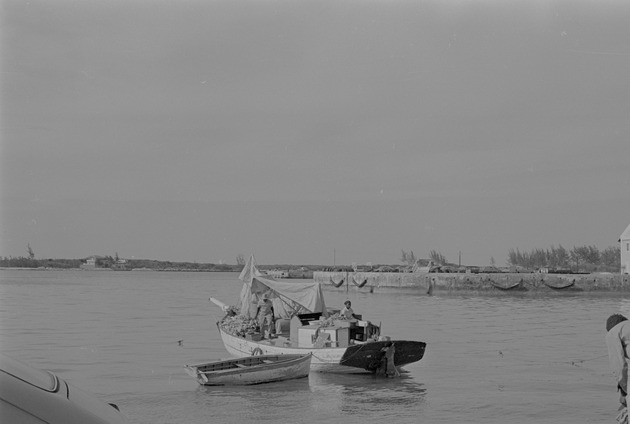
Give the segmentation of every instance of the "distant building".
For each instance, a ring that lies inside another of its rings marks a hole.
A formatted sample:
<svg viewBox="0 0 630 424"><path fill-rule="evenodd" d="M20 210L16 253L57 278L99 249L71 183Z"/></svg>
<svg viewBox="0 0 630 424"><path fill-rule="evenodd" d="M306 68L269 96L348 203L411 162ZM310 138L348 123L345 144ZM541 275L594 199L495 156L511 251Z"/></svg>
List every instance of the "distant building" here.
<svg viewBox="0 0 630 424"><path fill-rule="evenodd" d="M80 265L80 268L83 269L95 269L96 267L96 260L97 260L96 256L91 256L93 257L86 258L86 262L85 263Z"/></svg>
<svg viewBox="0 0 630 424"><path fill-rule="evenodd" d="M621 272L623 274L630 274L630 225L625 229L625 230L620 237L619 242L620 242Z"/></svg>
<svg viewBox="0 0 630 424"><path fill-rule="evenodd" d="M114 264L112 264L111 269L114 270L126 270L129 268L127 267L128 261L125 259L118 258L120 259L116 260Z"/></svg>
<svg viewBox="0 0 630 424"><path fill-rule="evenodd" d="M262 271L266 274L274 278L289 278L289 271L287 270L279 270L273 269L275 270L270 270Z"/></svg>
<svg viewBox="0 0 630 424"><path fill-rule="evenodd" d="M80 268L86 270L110 270L110 267L103 267L102 261L107 258L103 256L94 255L89 257L85 258L85 262L80 265Z"/></svg>

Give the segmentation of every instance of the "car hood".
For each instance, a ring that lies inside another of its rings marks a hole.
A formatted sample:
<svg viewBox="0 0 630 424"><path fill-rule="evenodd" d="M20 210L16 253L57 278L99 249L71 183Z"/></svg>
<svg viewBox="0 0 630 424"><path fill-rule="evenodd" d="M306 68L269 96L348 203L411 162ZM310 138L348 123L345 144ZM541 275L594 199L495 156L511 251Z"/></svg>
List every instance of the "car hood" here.
<svg viewBox="0 0 630 424"><path fill-rule="evenodd" d="M62 380L62 384L67 385L67 396L69 401L78 407L76 409L77 413L85 417L83 422L110 424L120 424L127 423L125 416L119 411L117 406L104 402L79 388Z"/></svg>

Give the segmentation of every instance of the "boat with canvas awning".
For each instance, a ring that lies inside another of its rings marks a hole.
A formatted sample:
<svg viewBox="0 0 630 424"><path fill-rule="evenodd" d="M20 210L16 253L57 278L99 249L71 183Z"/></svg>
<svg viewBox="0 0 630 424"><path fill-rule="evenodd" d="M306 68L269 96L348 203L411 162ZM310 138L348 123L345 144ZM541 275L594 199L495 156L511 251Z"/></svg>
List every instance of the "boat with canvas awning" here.
<svg viewBox="0 0 630 424"><path fill-rule="evenodd" d="M265 355L277 355L288 354L297 355L312 354L311 371L318 372L351 373L377 373L389 376L397 376L403 366L422 360L426 347L424 341L394 340L380 334L380 327L363 320L347 320L337 314L332 314L327 310L321 285L316 282L288 282L276 280L258 271L254 257L251 256L239 277L243 283L238 306L229 306L216 298L209 298L227 314L216 323L226 350L235 357L244 357L258 354ZM261 334L256 321L257 304L264 294L271 298L276 319L276 335Z"/></svg>

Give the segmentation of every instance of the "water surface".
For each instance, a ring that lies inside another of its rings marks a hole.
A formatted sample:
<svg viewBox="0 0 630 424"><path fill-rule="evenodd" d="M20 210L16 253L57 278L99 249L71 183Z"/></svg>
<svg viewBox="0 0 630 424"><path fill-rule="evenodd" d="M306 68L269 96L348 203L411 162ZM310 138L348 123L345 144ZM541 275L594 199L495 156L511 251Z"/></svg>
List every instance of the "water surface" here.
<svg viewBox="0 0 630 424"><path fill-rule="evenodd" d="M132 423L311 423L332 422L380 424L389 420L398 423L611 423L616 416L617 402L614 380L610 373L604 341L604 323L609 314L619 311L621 295L597 296L575 295L531 298L527 297L428 296L411 293L366 293L325 291L327 306L341 306L347 296L352 300L354 311L383 326L383 335L427 342L425 359L409 366L401 379L313 374L307 379L238 388L204 388L184 372L182 365L228 357L215 326L222 312L207 300L211 295L231 305L236 303L242 284L233 273L120 272L0 270L0 348L5 352L38 367L52 370L72 383L118 405Z"/></svg>

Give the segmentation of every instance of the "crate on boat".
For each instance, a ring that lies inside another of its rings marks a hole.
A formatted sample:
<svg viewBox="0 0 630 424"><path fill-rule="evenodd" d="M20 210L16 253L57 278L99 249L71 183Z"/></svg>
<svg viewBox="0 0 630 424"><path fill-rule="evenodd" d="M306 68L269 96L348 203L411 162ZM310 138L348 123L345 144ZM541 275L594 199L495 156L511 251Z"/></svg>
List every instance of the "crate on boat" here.
<svg viewBox="0 0 630 424"><path fill-rule="evenodd" d="M334 320L334 323L335 327L346 328L352 328L356 326L356 321L344 320Z"/></svg>
<svg viewBox="0 0 630 424"><path fill-rule="evenodd" d="M327 338L325 345L325 347L347 347L349 342L349 329L347 328L330 327L319 329L312 326L305 326L298 329L298 347L313 347L321 335Z"/></svg>
<svg viewBox="0 0 630 424"><path fill-rule="evenodd" d="M256 341L260 341L262 338L262 334L260 333L247 333L245 337L247 339L245 340Z"/></svg>

